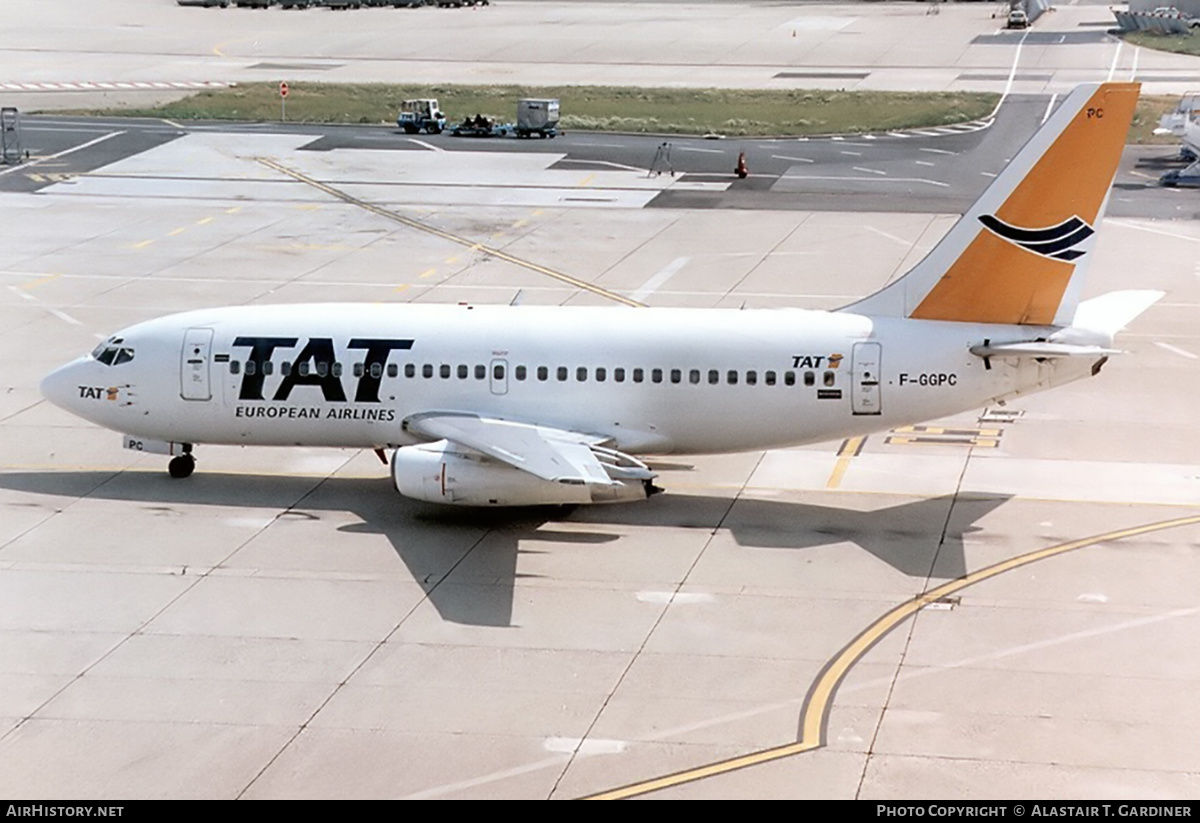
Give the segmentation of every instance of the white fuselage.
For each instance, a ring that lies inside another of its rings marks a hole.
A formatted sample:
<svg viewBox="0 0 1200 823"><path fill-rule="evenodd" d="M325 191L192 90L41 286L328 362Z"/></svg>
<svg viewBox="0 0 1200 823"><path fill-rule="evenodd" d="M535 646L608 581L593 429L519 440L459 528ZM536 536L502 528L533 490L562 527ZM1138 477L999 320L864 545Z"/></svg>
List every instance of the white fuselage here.
<svg viewBox="0 0 1200 823"><path fill-rule="evenodd" d="M970 346L1027 339L1051 328L868 317L851 313L798 310L725 310L331 304L225 308L187 312L135 325L113 337L129 354L106 364L88 355L47 376L42 389L50 399L103 426L149 440L209 444L388 447L418 442L403 426L406 417L429 412L463 412L499 420L524 421L602 437L619 450L635 454L716 453L820 442L936 418L1087 375L1094 360L986 362L969 352Z"/></svg>

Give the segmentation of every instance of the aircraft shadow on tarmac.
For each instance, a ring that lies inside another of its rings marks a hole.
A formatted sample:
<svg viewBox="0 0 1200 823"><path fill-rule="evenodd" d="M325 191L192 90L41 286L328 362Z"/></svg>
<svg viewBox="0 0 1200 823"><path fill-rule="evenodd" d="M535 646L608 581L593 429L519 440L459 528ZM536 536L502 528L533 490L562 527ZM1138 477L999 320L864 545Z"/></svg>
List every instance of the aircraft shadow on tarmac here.
<svg viewBox="0 0 1200 823"><path fill-rule="evenodd" d="M596 506L477 510L445 507L408 500L397 495L387 479L198 473L186 481L170 480L164 472L41 471L0 473L0 488L31 494L128 502L160 510L174 505L236 507L283 510L279 517L299 517L316 521L350 512L361 521L337 526L337 532L385 536L444 621L462 624L501 627L512 626L514 589L521 577L519 556L546 551L546 543L590 544L600 551L622 535L603 531L604 525L727 531L741 549L788 551L850 543L909 577L952 579L966 574L963 536L982 529L973 524L1009 500L1011 496L962 494L921 499L869 511L788 501L686 494L662 495L643 503ZM596 531L578 531L581 524L600 528ZM572 524L568 530L553 527L558 524Z"/></svg>

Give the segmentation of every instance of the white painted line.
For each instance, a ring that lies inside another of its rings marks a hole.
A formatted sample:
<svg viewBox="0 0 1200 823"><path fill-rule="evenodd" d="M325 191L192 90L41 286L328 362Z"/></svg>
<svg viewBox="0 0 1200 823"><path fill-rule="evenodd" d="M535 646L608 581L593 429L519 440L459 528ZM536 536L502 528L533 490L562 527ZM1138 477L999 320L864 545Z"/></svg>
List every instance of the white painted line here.
<svg viewBox="0 0 1200 823"><path fill-rule="evenodd" d="M92 140L71 148L62 151L55 154L45 156L26 164L15 166L7 170L0 171L0 175L4 175L19 171L24 171L37 164L52 159L56 159L86 148L125 133L124 131L118 131L105 134Z"/></svg>
<svg viewBox="0 0 1200 823"><path fill-rule="evenodd" d="M672 148L677 151L681 151L716 154L724 154L725 150L692 147L675 145Z"/></svg>
<svg viewBox="0 0 1200 823"><path fill-rule="evenodd" d="M689 593L666 591L643 591L637 593L637 601L642 602L660 604L674 604L678 605L708 603L715 601L713 594L703 593Z"/></svg>
<svg viewBox="0 0 1200 823"><path fill-rule="evenodd" d="M1139 57L1141 49L1134 45L1134 55L1129 79L1131 83L1136 79Z"/></svg>
<svg viewBox="0 0 1200 823"><path fill-rule="evenodd" d="M444 153L444 149L421 140L413 138L408 138L408 141L427 149L439 153Z"/></svg>
<svg viewBox="0 0 1200 823"><path fill-rule="evenodd" d="M911 135L905 133L893 131L890 131L886 133L892 137L906 139L911 137Z"/></svg>
<svg viewBox="0 0 1200 823"><path fill-rule="evenodd" d="M931 153L954 156L957 156L958 153L956 152L946 150L931 148L920 148L919 150L924 152Z"/></svg>
<svg viewBox="0 0 1200 823"><path fill-rule="evenodd" d="M870 231L883 237L893 241L907 248L912 245L910 241L888 233L874 227L868 225L864 227Z"/></svg>
<svg viewBox="0 0 1200 823"><path fill-rule="evenodd" d="M36 302L37 298L25 291L9 284L8 289L19 296L27 300Z"/></svg>
<svg viewBox="0 0 1200 823"><path fill-rule="evenodd" d="M1116 47L1106 82L1111 82L1114 74L1116 70L1122 46L1124 41L1116 37Z"/></svg>
<svg viewBox="0 0 1200 823"><path fill-rule="evenodd" d="M935 166L935 163L928 161L915 161L916 164L924 166L931 167Z"/></svg>
<svg viewBox="0 0 1200 823"><path fill-rule="evenodd" d="M1124 219L1110 219L1105 221L1114 225L1135 229L1191 242L1200 242L1200 238L1192 236L1168 231L1141 224L1135 221Z"/></svg>
<svg viewBox="0 0 1200 823"><path fill-rule="evenodd" d="M618 754L624 752L626 748L626 741L617 740L584 738L552 737L547 738L544 745L547 751L558 753L578 753L582 755L609 754Z"/></svg>
<svg viewBox="0 0 1200 823"><path fill-rule="evenodd" d="M1167 343L1155 341L1155 345L1165 350L1189 359L1200 359L1200 356L1193 353Z"/></svg>
<svg viewBox="0 0 1200 823"><path fill-rule="evenodd" d="M649 170L643 167L638 167L607 161L564 158L560 158L557 162L562 163L574 163L602 165L617 169L641 173L645 173Z"/></svg>
<svg viewBox="0 0 1200 823"><path fill-rule="evenodd" d="M1058 94L1054 92L1051 97L1041 122L1044 124L1049 117L1052 111L1057 98Z"/></svg>
<svg viewBox="0 0 1200 823"><path fill-rule="evenodd" d="M988 172L981 172L981 175L986 177L993 178L997 177L997 174Z"/></svg>
<svg viewBox="0 0 1200 823"><path fill-rule="evenodd" d="M844 150L840 153L844 155L855 156L863 156L863 152L859 152L849 151Z"/></svg>
<svg viewBox="0 0 1200 823"><path fill-rule="evenodd" d="M48 311L55 316L70 324L77 325L82 325L82 323L66 313L60 310L49 308Z"/></svg>
<svg viewBox="0 0 1200 823"><path fill-rule="evenodd" d="M1027 28L1024 34L1019 42L1015 53L1013 62L1005 88L995 108L991 113L989 117L994 118L1010 93L1019 61L1022 48L1029 33Z"/></svg>
<svg viewBox="0 0 1200 823"><path fill-rule="evenodd" d="M886 176L888 173L884 171L880 170L862 167L852 167L852 170L879 175Z"/></svg>
<svg viewBox="0 0 1200 823"><path fill-rule="evenodd" d="M920 178L890 178L884 179L877 177L818 176L792 175L784 175L779 179L814 180L861 182L868 181L872 182L905 183L920 183L940 187L949 187L948 183Z"/></svg>
<svg viewBox="0 0 1200 823"><path fill-rule="evenodd" d="M681 257L674 260L653 276L640 288L629 296L634 300L640 302L654 292L685 266L690 259L689 257Z"/></svg>
<svg viewBox="0 0 1200 823"><path fill-rule="evenodd" d="M805 163L814 163L814 159L779 155L771 155L772 158Z"/></svg>

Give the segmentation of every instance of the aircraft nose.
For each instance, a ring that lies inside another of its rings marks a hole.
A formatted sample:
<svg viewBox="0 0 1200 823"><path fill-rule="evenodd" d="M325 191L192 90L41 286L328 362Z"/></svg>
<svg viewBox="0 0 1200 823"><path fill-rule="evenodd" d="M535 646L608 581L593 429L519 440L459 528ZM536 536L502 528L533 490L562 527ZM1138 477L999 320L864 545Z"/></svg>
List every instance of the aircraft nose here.
<svg viewBox="0 0 1200 823"><path fill-rule="evenodd" d="M84 358L80 358L53 371L40 382L40 391L45 398L54 404L67 410L72 410L72 399L78 396L77 375L79 365Z"/></svg>

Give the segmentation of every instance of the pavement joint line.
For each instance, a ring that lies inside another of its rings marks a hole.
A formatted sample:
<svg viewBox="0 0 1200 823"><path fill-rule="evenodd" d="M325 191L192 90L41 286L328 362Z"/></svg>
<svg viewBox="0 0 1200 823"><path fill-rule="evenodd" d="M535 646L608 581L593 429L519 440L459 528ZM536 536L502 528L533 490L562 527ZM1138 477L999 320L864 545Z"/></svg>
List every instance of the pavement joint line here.
<svg viewBox="0 0 1200 823"><path fill-rule="evenodd" d="M1039 561L1084 548L1146 534L1200 523L1200 515L1193 515L1113 531L1032 551L989 566L938 586L894 607L865 628L826 664L810 688L801 715L801 737L799 741L746 754L588 796L582 799L625 799L815 750L826 746L829 714L838 689L855 664L888 633L926 606L986 580Z"/></svg>
<svg viewBox="0 0 1200 823"><path fill-rule="evenodd" d="M497 248L486 245L404 216L383 207L367 202L288 167L271 158L259 157L257 161L264 165L344 202L358 207L389 220L457 244L473 251L479 251L496 258L561 281L581 289L631 307L643 307L644 304L567 274L516 256Z"/></svg>

